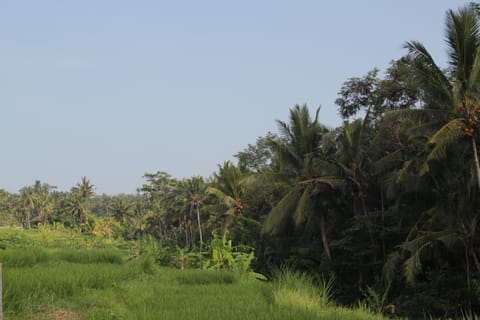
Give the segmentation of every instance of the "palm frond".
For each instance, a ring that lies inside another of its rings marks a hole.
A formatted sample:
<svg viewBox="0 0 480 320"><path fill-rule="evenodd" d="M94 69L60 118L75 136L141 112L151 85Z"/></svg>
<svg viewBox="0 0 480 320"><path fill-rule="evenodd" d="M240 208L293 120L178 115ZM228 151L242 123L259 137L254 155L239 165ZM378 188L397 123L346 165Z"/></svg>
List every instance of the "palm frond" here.
<svg viewBox="0 0 480 320"><path fill-rule="evenodd" d="M399 252L398 251L394 251L388 255L387 259L383 267L382 271L382 275L384 279L387 284L392 282L393 281L399 264L400 264L401 260L401 256Z"/></svg>
<svg viewBox="0 0 480 320"><path fill-rule="evenodd" d="M404 109L387 111L385 115L391 119L406 119L414 123L419 125L424 123L442 119L447 119L451 115L451 111L447 110L423 108L424 109Z"/></svg>
<svg viewBox="0 0 480 320"><path fill-rule="evenodd" d="M415 284L415 280L418 274L421 272L422 268L421 260L420 258L421 250L419 250L415 252L404 262L404 274L409 285L413 285ZM423 248L427 246L429 244L424 244Z"/></svg>
<svg viewBox="0 0 480 320"><path fill-rule="evenodd" d="M457 11L450 10L447 12L446 27L446 40L448 47L449 62L455 71L455 76L457 80L458 94L463 95L467 81L471 77L472 67L474 63L480 41L479 36L479 30L478 15L474 7L470 5L466 5Z"/></svg>
<svg viewBox="0 0 480 320"><path fill-rule="evenodd" d="M262 234L278 235L284 232L294 212L298 202L303 193L295 189L285 195L280 201L270 212L267 217L262 230Z"/></svg>
<svg viewBox="0 0 480 320"><path fill-rule="evenodd" d="M394 151L387 154L378 160L374 163L374 170L375 174L379 174L390 171L394 168L398 161L401 159L402 152L399 148L399 150Z"/></svg>
<svg viewBox="0 0 480 320"><path fill-rule="evenodd" d="M451 99L452 89L450 82L443 71L436 64L434 60L424 45L417 41L412 41L407 43L403 46L408 50L407 61L409 61L423 90L427 93L434 93L429 97L434 99L439 105L434 107L437 109L444 104L448 106Z"/></svg>
<svg viewBox="0 0 480 320"><path fill-rule="evenodd" d="M310 179L299 182L299 184L306 184L317 183L324 184L329 186L333 189L337 189L342 187L344 184L344 179L332 176L333 177L322 177Z"/></svg>
<svg viewBox="0 0 480 320"><path fill-rule="evenodd" d="M342 174L343 170L333 161L327 160L320 157L315 157L313 160L313 167L317 173L318 172L320 175L329 176L339 176Z"/></svg>
<svg viewBox="0 0 480 320"><path fill-rule="evenodd" d="M410 136L415 137L429 137L433 135L436 131L444 125L445 121L445 119L440 119L436 120L433 120L429 122L423 123L412 127L407 131Z"/></svg>
<svg viewBox="0 0 480 320"><path fill-rule="evenodd" d="M400 183L404 181L408 176L410 174L412 163L413 165L413 160L411 159L406 161L405 161L401 168L397 171L396 176L396 183Z"/></svg>
<svg viewBox="0 0 480 320"><path fill-rule="evenodd" d="M472 65L469 78L467 81L468 87L467 86L467 91L470 96L469 99L474 99L479 97L480 89L478 85L480 81L480 50L477 49L476 52Z"/></svg>
<svg viewBox="0 0 480 320"><path fill-rule="evenodd" d="M309 206L311 197L311 193L313 186L314 185L308 185L303 192L302 195L299 200L294 213L293 217L295 224L296 225L300 225L305 222L308 211Z"/></svg>
<svg viewBox="0 0 480 320"><path fill-rule="evenodd" d="M218 199L223 202L225 206L229 207L233 206L236 202L236 200L230 196L226 194L220 190L216 188L212 187L208 187L207 189L207 193L213 195Z"/></svg>
<svg viewBox="0 0 480 320"><path fill-rule="evenodd" d="M453 119L446 124L433 135L429 142L429 143L434 145L432 150L427 157L427 161L436 160L445 158L446 154L447 147L453 143L457 142L460 138L464 136L464 132L463 130L465 127L464 122L460 119Z"/></svg>

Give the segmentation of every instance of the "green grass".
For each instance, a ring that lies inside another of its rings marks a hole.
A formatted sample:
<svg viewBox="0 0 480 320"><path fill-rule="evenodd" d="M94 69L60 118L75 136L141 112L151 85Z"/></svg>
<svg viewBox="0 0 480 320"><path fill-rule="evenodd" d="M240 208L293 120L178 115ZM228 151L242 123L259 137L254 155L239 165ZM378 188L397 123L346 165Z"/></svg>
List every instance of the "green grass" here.
<svg viewBox="0 0 480 320"><path fill-rule="evenodd" d="M207 320L224 319L363 319L382 319L364 310L339 308L331 300L331 286L328 282L322 287L314 286L308 276L287 270L281 270L275 273L275 281L263 282L227 271L180 270L156 266L152 257L146 256L128 262L113 245L100 249L76 250L68 249L68 242L61 244L61 238L57 236L55 244L49 242L47 246L13 247L0 251L0 259L4 264L4 302L5 320L34 319L54 319L53 313L63 309L77 315L82 319L109 320L203 319Z"/></svg>
<svg viewBox="0 0 480 320"><path fill-rule="evenodd" d="M199 285L222 284L231 284L239 282L240 277L239 275L231 272L219 270L184 270L178 273L175 278L179 284L184 285Z"/></svg>
<svg viewBox="0 0 480 320"><path fill-rule="evenodd" d="M0 261L2 262L3 266L7 268L26 267L45 262L50 259L44 249L31 247L27 247L25 248L11 249L7 249L0 251Z"/></svg>
<svg viewBox="0 0 480 320"><path fill-rule="evenodd" d="M58 253L59 259L62 260L73 263L88 264L97 264L101 263L118 264L123 264L124 260L121 254L118 250L113 250L111 249L107 250L103 250L94 249L90 250L71 251L73 250L66 251L62 251Z"/></svg>
<svg viewBox="0 0 480 320"><path fill-rule="evenodd" d="M35 265L37 266L9 269L11 268L4 268L4 310L8 313L15 314L25 312L44 311L54 308L57 300L71 297L80 293L87 289L93 289L100 290L113 287L117 283L133 277L136 270L129 268L120 268L116 265L106 264L102 265L94 264L90 265L86 264L75 264L60 262L55 264Z"/></svg>

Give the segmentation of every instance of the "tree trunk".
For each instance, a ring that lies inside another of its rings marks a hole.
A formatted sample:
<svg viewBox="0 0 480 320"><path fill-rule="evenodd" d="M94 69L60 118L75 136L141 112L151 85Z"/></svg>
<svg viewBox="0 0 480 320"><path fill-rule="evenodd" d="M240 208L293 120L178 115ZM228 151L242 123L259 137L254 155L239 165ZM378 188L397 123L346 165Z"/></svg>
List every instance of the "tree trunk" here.
<svg viewBox="0 0 480 320"><path fill-rule="evenodd" d="M159 233L160 241L164 241L163 232L163 225L161 221L159 221L158 225L159 229Z"/></svg>
<svg viewBox="0 0 480 320"><path fill-rule="evenodd" d="M470 266L469 251L466 243L464 243L465 253L466 274L467 286L468 305L470 310L471 310L472 305L471 302L471 287L470 270Z"/></svg>
<svg viewBox="0 0 480 320"><path fill-rule="evenodd" d="M323 247L326 254L329 260L331 260L331 256L328 242L326 228L325 213L322 211L320 215L320 224L322 241Z"/></svg>
<svg viewBox="0 0 480 320"><path fill-rule="evenodd" d="M183 227L184 225L185 239L185 247L187 247L189 242L188 239L188 233L189 235L188 231L187 218L188 217L184 216Z"/></svg>
<svg viewBox="0 0 480 320"><path fill-rule="evenodd" d="M200 251L202 250L203 244L203 240L201 224L200 218L199 207L197 204L196 207L197 219L199 231L200 247Z"/></svg>
<svg viewBox="0 0 480 320"><path fill-rule="evenodd" d="M385 237L385 218L384 203L384 199L383 186L382 186L380 191L381 193L381 215L382 229L381 233L382 243L382 247L383 259L385 260L387 256L386 252Z"/></svg>
<svg viewBox="0 0 480 320"><path fill-rule="evenodd" d="M480 263L474 248L472 248L472 256L474 260L474 262L478 273L479 272L480 274Z"/></svg>
<svg viewBox="0 0 480 320"><path fill-rule="evenodd" d="M27 229L30 229L31 227L31 214L29 210L27 210L27 222L26 220L27 224Z"/></svg>
<svg viewBox="0 0 480 320"><path fill-rule="evenodd" d="M477 183L480 191L480 167L478 155L477 150L476 141L474 136L472 134L471 140L472 148L474 159L476 172L477 178Z"/></svg>
<svg viewBox="0 0 480 320"><path fill-rule="evenodd" d="M194 232L191 218L190 220L188 220L189 235L190 241L190 247L193 247L194 245Z"/></svg>

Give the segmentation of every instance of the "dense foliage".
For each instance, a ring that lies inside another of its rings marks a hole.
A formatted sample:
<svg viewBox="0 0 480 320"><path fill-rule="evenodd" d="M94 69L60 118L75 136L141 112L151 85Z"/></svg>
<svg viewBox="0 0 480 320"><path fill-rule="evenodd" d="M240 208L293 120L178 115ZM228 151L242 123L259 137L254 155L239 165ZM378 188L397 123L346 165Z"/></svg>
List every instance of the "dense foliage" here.
<svg viewBox="0 0 480 320"><path fill-rule="evenodd" d="M337 300L349 306L363 300L375 311L417 318L426 315L452 317L464 312L480 311L480 232L476 232L480 221L480 167L478 157L480 102L480 13L478 5L470 4L457 10L448 11L446 18L446 42L449 59L446 69L438 66L422 43L412 41L405 44L407 54L398 61L393 61L382 79L375 68L365 76L348 79L341 88L336 103L344 123L341 127L331 129L321 124L318 111L313 113L305 106L293 106L288 121L277 121L280 132L267 134L235 155L238 163L224 162L210 178L198 177L177 179L164 172L145 173L145 182L135 195L94 195L93 185L85 177L69 192L57 192L54 187L38 182L15 193L0 192L0 212L3 225L35 228L45 224L62 224L81 233L89 233L108 239L118 238L141 241L152 238L179 256L210 249L204 244L227 238L255 252L256 259L252 261L256 271L268 275L273 266L290 265L318 279L335 274L334 292Z"/></svg>

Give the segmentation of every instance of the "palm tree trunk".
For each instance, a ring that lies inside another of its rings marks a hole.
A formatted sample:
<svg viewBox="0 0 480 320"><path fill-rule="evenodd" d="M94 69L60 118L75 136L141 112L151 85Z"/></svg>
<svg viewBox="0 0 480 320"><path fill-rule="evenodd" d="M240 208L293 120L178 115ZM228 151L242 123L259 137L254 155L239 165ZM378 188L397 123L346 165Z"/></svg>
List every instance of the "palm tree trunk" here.
<svg viewBox="0 0 480 320"><path fill-rule="evenodd" d="M199 209L199 207L197 204L196 207L197 219L199 231L200 247L200 251L202 250L203 244L203 239L201 225Z"/></svg>
<svg viewBox="0 0 480 320"><path fill-rule="evenodd" d="M31 213L28 209L27 214L27 229L30 229L31 227Z"/></svg>
<svg viewBox="0 0 480 320"><path fill-rule="evenodd" d="M158 225L159 229L159 233L160 241L163 241L164 240L163 233L163 225L161 221L159 221Z"/></svg>
<svg viewBox="0 0 480 320"><path fill-rule="evenodd" d="M193 246L194 244L194 233L192 224L193 216L192 214L193 210L193 206L190 206L189 218L188 222L188 226L190 234L190 246Z"/></svg>
<svg viewBox="0 0 480 320"><path fill-rule="evenodd" d="M323 212L321 212L320 217L320 225L322 241L323 247L326 254L329 260L331 260L331 256L328 242L326 228L325 213Z"/></svg>
<svg viewBox="0 0 480 320"><path fill-rule="evenodd" d="M471 310L471 289L470 270L470 266L469 251L466 243L464 243L465 255L466 272L467 288L468 305L470 310Z"/></svg>
<svg viewBox="0 0 480 320"><path fill-rule="evenodd" d="M185 239L185 247L187 247L189 242L188 239L188 233L189 235L188 231L187 218L188 217L184 216L183 227L184 227Z"/></svg>
<svg viewBox="0 0 480 320"><path fill-rule="evenodd" d="M380 189L381 195L380 193L381 199L381 215L382 229L381 233L382 243L382 248L383 258L385 261L387 254L386 254L385 235L385 218L384 199L383 186L381 186L381 191Z"/></svg>
<svg viewBox="0 0 480 320"><path fill-rule="evenodd" d="M474 260L475 265L478 273L479 271L480 273L480 262L478 258L474 248L472 250L472 256Z"/></svg>
<svg viewBox="0 0 480 320"><path fill-rule="evenodd" d="M189 236L190 240L190 247L193 247L194 243L194 233L192 224L192 220L190 220L192 219L188 220Z"/></svg>
<svg viewBox="0 0 480 320"><path fill-rule="evenodd" d="M477 181L479 189L480 191L480 165L477 150L476 141L474 136L472 134L471 141L473 154L474 158L475 166L477 177Z"/></svg>

